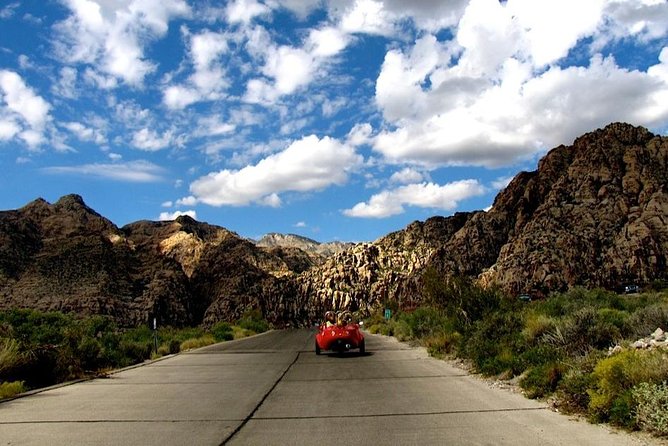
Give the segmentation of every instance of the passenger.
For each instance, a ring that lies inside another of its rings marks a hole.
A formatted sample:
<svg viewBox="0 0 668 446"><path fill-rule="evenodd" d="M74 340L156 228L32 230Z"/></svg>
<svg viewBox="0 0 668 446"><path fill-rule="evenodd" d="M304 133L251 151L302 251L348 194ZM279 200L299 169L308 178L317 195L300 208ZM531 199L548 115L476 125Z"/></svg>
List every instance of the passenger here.
<svg viewBox="0 0 668 446"><path fill-rule="evenodd" d="M325 314L325 326L329 328L329 327L336 325L336 316L334 312L332 311L327 311Z"/></svg>

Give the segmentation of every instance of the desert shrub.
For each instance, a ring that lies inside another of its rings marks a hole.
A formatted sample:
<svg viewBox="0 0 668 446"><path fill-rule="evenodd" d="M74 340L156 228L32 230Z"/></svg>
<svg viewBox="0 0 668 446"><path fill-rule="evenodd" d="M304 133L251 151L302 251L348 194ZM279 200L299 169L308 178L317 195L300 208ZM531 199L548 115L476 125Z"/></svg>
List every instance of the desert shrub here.
<svg viewBox="0 0 668 446"><path fill-rule="evenodd" d="M520 354L525 349L526 344L521 332L524 325L522 315L516 312L497 312L476 323L472 335L463 341L460 353L473 361L478 371L486 375L495 375L506 372L516 375L524 370Z"/></svg>
<svg viewBox="0 0 668 446"><path fill-rule="evenodd" d="M628 350L601 360L593 370L594 385L588 392L590 397L589 408L589 414L596 421L608 421L625 426L630 426L634 423L633 412L634 408L632 394L633 387L641 383L658 383L668 379L668 355L660 350L644 351Z"/></svg>
<svg viewBox="0 0 668 446"><path fill-rule="evenodd" d="M119 345L121 353L122 359L120 366L125 366L145 361L151 357L151 353L154 345L152 340L144 340L136 341L125 339Z"/></svg>
<svg viewBox="0 0 668 446"><path fill-rule="evenodd" d="M252 310L245 312L241 319L238 320L236 325L242 328L252 331L256 333L261 333L266 331L269 329L269 325L267 321L263 318L261 312L258 310Z"/></svg>
<svg viewBox="0 0 668 446"><path fill-rule="evenodd" d="M588 389L595 387L595 378L593 374L594 369L602 359L606 358L606 353L596 350L592 350L585 355L572 358L569 358L568 368L557 387L556 393L558 405L560 409L567 413L587 413L590 399Z"/></svg>
<svg viewBox="0 0 668 446"><path fill-rule="evenodd" d="M21 363L22 359L19 344L15 339L7 338L0 338L0 377L2 377L5 372L8 372L14 369Z"/></svg>
<svg viewBox="0 0 668 446"><path fill-rule="evenodd" d="M390 329L392 333L392 336L394 336L400 341L408 341L414 339L410 325L406 318L402 317L401 318L390 321Z"/></svg>
<svg viewBox="0 0 668 446"><path fill-rule="evenodd" d="M573 314L562 319L555 328L542 336L541 342L552 346L561 350L565 353L572 356L578 356L586 354L590 349L606 349L621 338L621 332L616 326L606 320L594 307L587 306L576 310Z"/></svg>
<svg viewBox="0 0 668 446"><path fill-rule="evenodd" d="M557 319L546 315L533 312L527 314L522 332L529 343L533 343L539 340L542 336L556 328L557 324Z"/></svg>
<svg viewBox="0 0 668 446"><path fill-rule="evenodd" d="M232 326L227 322L221 321L212 326L210 331L217 342L225 341L227 340L231 340L235 337L233 335Z"/></svg>
<svg viewBox="0 0 668 446"><path fill-rule="evenodd" d="M635 402L635 420L640 427L645 430L659 435L668 436L668 383L664 381L663 383L641 383L634 387L632 391L632 395Z"/></svg>
<svg viewBox="0 0 668 446"><path fill-rule="evenodd" d="M442 311L432 307L420 307L410 313L406 313L400 320L406 323L410 331L410 336L417 339L428 337L445 332L449 324L448 319Z"/></svg>
<svg viewBox="0 0 668 446"><path fill-rule="evenodd" d="M430 306L443 309L446 315L453 323L453 330L464 332L471 328L476 321L497 310L502 306L503 297L501 292L494 287L486 288L480 287L467 277L443 277L434 269L428 268L422 276L424 284L423 290L426 300Z"/></svg>
<svg viewBox="0 0 668 446"><path fill-rule="evenodd" d="M16 395L24 392L27 390L23 381L14 381L10 382L4 382L0 383L0 399L9 398L16 396Z"/></svg>
<svg viewBox="0 0 668 446"><path fill-rule="evenodd" d="M457 350L462 341L462 335L457 332L443 332L427 337L423 342L423 344L427 349L430 355L441 358L454 354Z"/></svg>
<svg viewBox="0 0 668 446"><path fill-rule="evenodd" d="M188 339L181 342L180 347L181 351L189 350L198 348L213 344L216 342L214 337L210 334L206 334L200 337Z"/></svg>
<svg viewBox="0 0 668 446"><path fill-rule="evenodd" d="M528 398L540 398L552 394L556 389L566 371L566 367L563 363L557 362L552 362L533 367L529 369L520 381L520 385L526 392Z"/></svg>
<svg viewBox="0 0 668 446"><path fill-rule="evenodd" d="M668 303L656 303L639 309L629 316L628 321L628 325L630 328L629 335L639 338L647 336L653 332L659 327L665 330L668 330Z"/></svg>

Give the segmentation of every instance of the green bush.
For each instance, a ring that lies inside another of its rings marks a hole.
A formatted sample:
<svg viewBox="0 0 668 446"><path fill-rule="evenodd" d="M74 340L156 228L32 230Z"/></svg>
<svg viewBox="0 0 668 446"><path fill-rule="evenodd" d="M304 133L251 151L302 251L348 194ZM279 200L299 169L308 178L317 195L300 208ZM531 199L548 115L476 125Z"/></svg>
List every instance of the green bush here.
<svg viewBox="0 0 668 446"><path fill-rule="evenodd" d="M214 338L218 342L232 340L234 337L232 327L228 322L221 321L215 324L210 330Z"/></svg>
<svg viewBox="0 0 668 446"><path fill-rule="evenodd" d="M664 382L659 384L643 382L633 388L632 395L635 402L635 418L638 425L643 429L656 434L664 436L668 436L668 382Z"/></svg>
<svg viewBox="0 0 668 446"><path fill-rule="evenodd" d="M250 310L245 313L242 318L237 321L237 325L242 328L252 331L256 333L261 333L266 331L269 329L269 325L267 321L263 318L261 312L258 310Z"/></svg>
<svg viewBox="0 0 668 446"><path fill-rule="evenodd" d="M442 311L432 307L419 307L414 311L405 315L401 320L405 321L409 328L411 337L419 339L440 334L448 330L449 323L448 319Z"/></svg>
<svg viewBox="0 0 668 446"><path fill-rule="evenodd" d="M477 370L485 375L497 375L503 373L509 373L514 376L525 370L522 362L521 353L526 347L526 342L522 334L522 329L524 325L522 315L516 312L496 312L475 324L472 335L462 342L462 348L459 352L467 358L473 360Z"/></svg>
<svg viewBox="0 0 668 446"><path fill-rule="evenodd" d="M530 368L520 381L520 385L526 392L528 398L540 398L552 394L556 389L566 371L566 367L563 363L553 362Z"/></svg>
<svg viewBox="0 0 668 446"><path fill-rule="evenodd" d="M22 357L19 344L15 339L5 338L0 338L0 378L5 373L15 369L22 361Z"/></svg>
<svg viewBox="0 0 668 446"><path fill-rule="evenodd" d="M665 330L668 330L668 303L660 303L652 304L646 307L640 308L628 317L629 334L630 335L636 338L646 337L660 327Z"/></svg>
<svg viewBox="0 0 668 446"><path fill-rule="evenodd" d="M589 408L589 414L596 421L608 421L625 426L630 426L634 423L632 389L637 385L643 383L658 383L668 379L668 354L659 350L644 351L628 350L601 360L593 371L594 385L588 392L590 397Z"/></svg>
<svg viewBox="0 0 668 446"><path fill-rule="evenodd" d="M0 383L0 399L9 398L13 397L17 395L26 391L25 383L22 381L15 381L11 382L4 382Z"/></svg>

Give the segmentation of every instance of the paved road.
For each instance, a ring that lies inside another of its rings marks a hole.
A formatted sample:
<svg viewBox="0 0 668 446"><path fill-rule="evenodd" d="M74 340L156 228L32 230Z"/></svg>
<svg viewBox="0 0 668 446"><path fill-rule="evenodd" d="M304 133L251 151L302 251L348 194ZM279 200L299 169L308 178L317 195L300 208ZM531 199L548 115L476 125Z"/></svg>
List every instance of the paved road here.
<svg viewBox="0 0 668 446"><path fill-rule="evenodd" d="M272 332L248 339L219 344L114 374L110 377L58 388L0 404L0 445L111 445L126 444L149 445L339 445L343 443L361 445L397 444L402 445L482 444L535 445L628 445L641 443L626 434L613 433L604 427L574 421L546 409L545 405L506 391L494 389L444 362L429 358L420 350L412 349L385 337L371 336L367 338L368 355L314 355L313 350L313 332L305 330Z"/></svg>

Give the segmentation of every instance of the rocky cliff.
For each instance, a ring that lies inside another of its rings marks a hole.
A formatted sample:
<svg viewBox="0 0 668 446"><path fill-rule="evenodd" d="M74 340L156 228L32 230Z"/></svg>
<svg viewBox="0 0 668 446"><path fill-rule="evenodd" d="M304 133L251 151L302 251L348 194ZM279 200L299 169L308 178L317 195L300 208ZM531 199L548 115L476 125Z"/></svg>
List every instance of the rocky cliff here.
<svg viewBox="0 0 668 446"><path fill-rule="evenodd" d="M300 292L317 296L317 302L325 306L348 306L364 308L389 298L409 307L421 299L421 277L426 268L432 268L443 276L463 275L476 278L483 285L497 284L510 293L531 293L539 295L577 285L618 289L629 283L647 284L654 280L668 280L666 264L668 250L668 138L653 135L644 128L615 123L576 139L572 146L560 146L550 151L540 162L536 171L519 173L496 198L493 206L489 211L418 222L368 245L361 245L340 254L323 265L299 276Z"/></svg>
<svg viewBox="0 0 668 446"><path fill-rule="evenodd" d="M627 283L645 284L657 279L667 280L668 232L668 139L626 124L613 124L580 137L570 146L560 146L550 151L540 162L536 171L519 173L497 197L491 210L429 218L369 243L330 247L329 258L317 242L297 236L270 235L257 245L225 229L183 217L171 222L138 222L119 228L87 206L79 196L66 196L53 205L39 199L18 210L0 212L0 309L16 306L115 316L124 326L142 323L155 314L162 323L194 324L237 319L246 309L259 308L272 323L304 322L318 318L326 308L348 308L365 313L391 299L404 307L415 307L422 299L422 274L429 269L443 276L463 275L475 278L484 285L497 284L510 293L545 293L578 285L615 289Z"/></svg>

